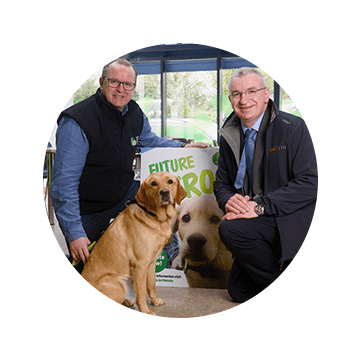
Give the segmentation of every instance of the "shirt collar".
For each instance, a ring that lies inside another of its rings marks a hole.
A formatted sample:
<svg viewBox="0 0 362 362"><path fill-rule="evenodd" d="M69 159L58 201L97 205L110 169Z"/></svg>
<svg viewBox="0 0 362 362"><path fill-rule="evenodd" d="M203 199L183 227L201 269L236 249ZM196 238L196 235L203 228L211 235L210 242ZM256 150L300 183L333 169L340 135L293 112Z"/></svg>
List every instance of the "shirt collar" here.
<svg viewBox="0 0 362 362"><path fill-rule="evenodd" d="M259 131L259 130L261 123L263 117L265 112L264 112L255 123L251 128L251 129L257 130L255 131ZM246 130L249 127L245 127L243 123L241 122L242 127L244 135Z"/></svg>
<svg viewBox="0 0 362 362"><path fill-rule="evenodd" d="M128 111L128 102L124 107L122 111L122 115L125 115Z"/></svg>

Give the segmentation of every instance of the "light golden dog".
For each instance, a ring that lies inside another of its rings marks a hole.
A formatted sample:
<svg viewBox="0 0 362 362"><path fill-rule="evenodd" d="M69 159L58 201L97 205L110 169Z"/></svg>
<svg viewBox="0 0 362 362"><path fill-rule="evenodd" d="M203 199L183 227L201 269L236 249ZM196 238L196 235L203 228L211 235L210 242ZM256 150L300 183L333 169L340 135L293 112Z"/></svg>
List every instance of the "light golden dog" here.
<svg viewBox="0 0 362 362"><path fill-rule="evenodd" d="M220 239L218 229L224 213L220 209L214 197L210 195L203 195L183 202L176 214L171 226L174 233L178 230L181 241L181 255L182 263L185 268L186 277L190 287L211 288L227 288L229 276L232 265L232 254L227 249Z"/></svg>
<svg viewBox="0 0 362 362"><path fill-rule="evenodd" d="M135 197L137 203L133 203L124 210L113 222L99 240L86 263L81 275L92 285L101 292L115 301L131 307L134 303L125 298L127 294L127 279L133 277L136 304L141 312L156 315L148 309L146 298L146 289L151 302L155 306L163 305L164 301L156 296L155 285L155 267L158 256L171 237L170 221L176 212L176 203L180 205L181 201L186 197L186 192L177 177L167 172L158 172L150 175L141 185Z"/></svg>

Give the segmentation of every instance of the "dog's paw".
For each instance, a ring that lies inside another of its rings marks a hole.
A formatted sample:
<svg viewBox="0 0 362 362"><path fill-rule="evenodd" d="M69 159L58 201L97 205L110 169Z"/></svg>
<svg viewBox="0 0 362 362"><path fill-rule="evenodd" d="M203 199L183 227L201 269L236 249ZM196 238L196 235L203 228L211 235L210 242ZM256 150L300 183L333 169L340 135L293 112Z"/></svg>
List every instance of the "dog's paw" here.
<svg viewBox="0 0 362 362"><path fill-rule="evenodd" d="M122 303L122 305L129 308L133 308L135 304L135 302L129 299L125 299Z"/></svg>
<svg viewBox="0 0 362 362"><path fill-rule="evenodd" d="M155 297L151 299L151 303L155 306L160 306L165 304L165 303L162 299L158 297Z"/></svg>
<svg viewBox="0 0 362 362"><path fill-rule="evenodd" d="M153 312L149 310L148 312L143 312L150 315L156 316L157 315Z"/></svg>
<svg viewBox="0 0 362 362"><path fill-rule="evenodd" d="M149 310L148 306L147 308L141 308L138 310L142 313L148 314L151 315L156 316L156 315L153 311Z"/></svg>

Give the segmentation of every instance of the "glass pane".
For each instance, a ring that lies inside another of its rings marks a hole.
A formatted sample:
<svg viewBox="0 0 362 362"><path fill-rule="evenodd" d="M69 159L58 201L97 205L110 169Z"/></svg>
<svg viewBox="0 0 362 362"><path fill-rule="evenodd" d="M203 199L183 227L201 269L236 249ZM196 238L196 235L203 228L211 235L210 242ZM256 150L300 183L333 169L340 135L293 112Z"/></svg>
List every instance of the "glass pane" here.
<svg viewBox="0 0 362 362"><path fill-rule="evenodd" d="M280 109L283 111L293 114L297 116L302 117L294 102L293 101L285 91L281 88L280 87L281 95L281 105Z"/></svg>
<svg viewBox="0 0 362 362"><path fill-rule="evenodd" d="M167 116L166 137L176 138L191 139L196 142L200 141L214 146L217 139L217 126L216 122L217 118L216 95L216 71L199 71L197 72L181 72L167 73Z"/></svg>
<svg viewBox="0 0 362 362"><path fill-rule="evenodd" d="M152 74L150 75L139 75L137 78L137 86L132 99L136 101L139 105L148 118L152 127L153 123L160 131L161 120L161 111L160 88L160 74ZM160 136L160 132L156 134Z"/></svg>
<svg viewBox="0 0 362 362"><path fill-rule="evenodd" d="M237 69L223 69L222 72L222 91L221 106L220 113L221 111L220 121L221 119L220 126L221 128L223 124L233 111L231 104L228 97L229 97L228 82L232 75Z"/></svg>
<svg viewBox="0 0 362 362"><path fill-rule="evenodd" d="M100 69L82 84L74 94L73 97L73 104L79 103L81 101L89 97L94 94L97 90L99 86L99 78L101 75L102 69Z"/></svg>

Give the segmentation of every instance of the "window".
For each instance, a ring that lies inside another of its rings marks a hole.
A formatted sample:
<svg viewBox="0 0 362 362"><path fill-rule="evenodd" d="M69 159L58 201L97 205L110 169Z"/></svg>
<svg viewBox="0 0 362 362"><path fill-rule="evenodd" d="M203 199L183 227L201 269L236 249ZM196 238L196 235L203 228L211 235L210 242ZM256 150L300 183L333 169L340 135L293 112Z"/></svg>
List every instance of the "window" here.
<svg viewBox="0 0 362 362"><path fill-rule="evenodd" d="M132 99L136 101L139 105L148 118L149 120L156 119L161 120L161 106L160 83L160 74L147 74L143 75L138 75L137 80L137 86Z"/></svg>
<svg viewBox="0 0 362 362"><path fill-rule="evenodd" d="M255 65L246 60L224 50L195 44L176 44L172 45L161 45L142 49L122 56L131 61L136 68L138 73L137 87L133 97L147 116L154 132L159 136L174 138L192 139L196 142L201 141L213 145L217 145L218 135L217 131L224 123L233 110L229 101L228 82L235 70L241 67L255 67ZM300 112L288 95L271 77L262 70L257 68L265 76L272 99L278 102L277 106L284 111L300 116ZM97 80L100 74L101 70L97 76L83 84L74 98L75 103L93 94L98 86ZM220 83L217 81L220 74ZM163 115L161 109L165 110Z"/></svg>
<svg viewBox="0 0 362 362"><path fill-rule="evenodd" d="M280 91L280 99L281 103L280 108L281 110L295 115L301 117L302 117L294 102L293 101L285 91L281 88Z"/></svg>
<svg viewBox="0 0 362 362"><path fill-rule="evenodd" d="M166 137L191 139L194 141L199 141L214 145L216 144L217 136L216 79L216 71L199 71L195 72L169 72L166 77L167 97Z"/></svg>

